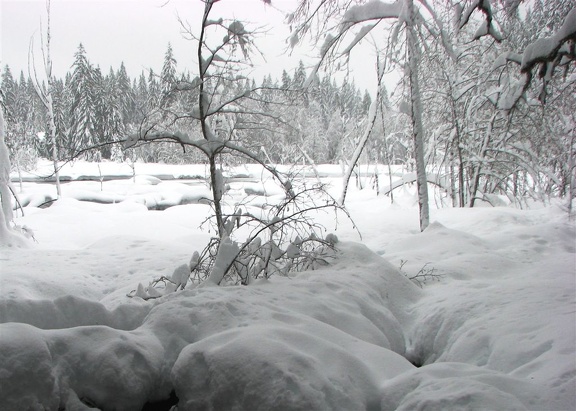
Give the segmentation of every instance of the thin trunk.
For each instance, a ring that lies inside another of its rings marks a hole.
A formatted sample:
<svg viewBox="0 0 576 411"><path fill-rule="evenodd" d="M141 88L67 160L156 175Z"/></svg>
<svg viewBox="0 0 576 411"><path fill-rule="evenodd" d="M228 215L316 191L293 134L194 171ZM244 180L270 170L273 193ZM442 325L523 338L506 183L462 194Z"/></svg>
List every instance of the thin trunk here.
<svg viewBox="0 0 576 411"><path fill-rule="evenodd" d="M389 179L389 185L391 189L393 182L392 173L392 169L391 164L392 160L386 136L385 121L384 110L385 108L383 104L380 104L381 117L383 137L383 141L385 153L385 160L387 164L388 173ZM393 190L390 190L390 196L391 204L394 204L394 199Z"/></svg>
<svg viewBox="0 0 576 411"><path fill-rule="evenodd" d="M356 165L362 153L373 130L376 119L376 101L380 98L380 93L378 90L376 98L372 103L369 114L369 120L363 135L355 150L351 161L349 165L343 181L343 189L339 203L342 205L344 205L348 189L349 181Z"/></svg>
<svg viewBox="0 0 576 411"><path fill-rule="evenodd" d="M208 23L208 18L214 1L206 1L205 6L200 35L198 42L197 54L200 80L198 103L200 121L202 132L204 139L209 141L214 139L214 135L208 123L208 117L207 115L209 103L209 99L206 93L205 83L208 67L208 63L204 58L202 52L205 45L204 40ZM223 182L221 178L221 172L218 170L216 158L218 153L210 153L208 157L210 170L210 176L213 199L213 205L215 213L218 235L221 239L225 236L225 232L222 209L221 200L223 189Z"/></svg>
<svg viewBox="0 0 576 411"><path fill-rule="evenodd" d="M0 243L2 245L3 237L7 237L6 231L11 229L11 224L13 220L13 215L10 185L10 168L11 166L7 147L5 143L5 127L3 114L3 110L0 108L0 204Z"/></svg>
<svg viewBox="0 0 576 411"><path fill-rule="evenodd" d="M19 161L17 160L15 165L17 170L19 182L19 192L22 193L23 191L23 181L22 172Z"/></svg>
<svg viewBox="0 0 576 411"><path fill-rule="evenodd" d="M43 44L43 53L45 52L43 60L45 73L47 80L47 88L44 92L37 77L34 62L32 40L30 44L28 68L29 73L33 80L33 85L36 93L47 111L48 123L48 137L52 144L52 150L51 150L55 179L56 185L57 197L61 198L61 191L59 171L58 160L58 150L53 99L53 90L52 63L50 55L50 42L51 38L50 31L50 0L47 0L46 4L47 12L47 35L45 49Z"/></svg>
<svg viewBox="0 0 576 411"><path fill-rule="evenodd" d="M56 129L54 117L52 94L52 82L51 78L48 82L47 106L49 123L48 122L50 136L52 143L52 159L54 171L56 186L57 197L60 198L61 196L61 188L59 172L58 155L58 150L56 133Z"/></svg>
<svg viewBox="0 0 576 411"><path fill-rule="evenodd" d="M414 144L419 208L420 224L421 231L425 230L429 224L429 205L426 168L424 157L424 141L422 119L422 108L418 72L420 61L420 50L417 43L416 31L413 25L416 17L415 7L412 0L408 0L408 7L410 12L410 16L407 20L407 37L409 74L411 101L411 115Z"/></svg>
<svg viewBox="0 0 576 411"><path fill-rule="evenodd" d="M453 207L457 207L457 193L455 176L454 163L454 156L453 149L448 146L449 158L449 165L447 166L449 175L450 195ZM451 145L450 143L447 144Z"/></svg>
<svg viewBox="0 0 576 411"><path fill-rule="evenodd" d="M50 0L47 0L47 30L46 51L45 68L48 86L46 98L45 100L48 113L48 123L50 138L52 142L52 158L56 184L57 197L61 198L61 190L58 160L58 149L56 133L55 117L53 105L53 88L52 67L52 63L50 55L50 42L51 38L50 29Z"/></svg>
<svg viewBox="0 0 576 411"><path fill-rule="evenodd" d="M576 199L576 163L575 159L576 141L576 133L573 128L571 139L569 156L568 163L568 211L569 217L572 217L572 211L573 213L572 204L573 200Z"/></svg>
<svg viewBox="0 0 576 411"><path fill-rule="evenodd" d="M492 117L485 135L480 154L480 159L478 163L474 172L474 176L472 182L472 186L470 192L470 208L474 207L476 198L476 196L480 181L482 162L485 158L487 153L488 147L490 143L494 124L496 117L496 113Z"/></svg>
<svg viewBox="0 0 576 411"><path fill-rule="evenodd" d="M375 99L370 106L368 116L368 122L364 131L364 133L359 142L353 154L352 159L345 174L343 182L343 188L339 204L344 205L348 189L349 181L356 165L363 151L374 128L374 126L377 116L377 106L381 96L381 83L384 71L383 67L378 67L378 76L377 93Z"/></svg>
<svg viewBox="0 0 576 411"><path fill-rule="evenodd" d="M215 156L210 156L209 160L210 172L211 183L213 198L213 204L215 212L217 228L219 237L222 238L225 234L224 222L223 217L221 201L223 190L224 192L224 183L222 180L222 173L218 169L216 161Z"/></svg>

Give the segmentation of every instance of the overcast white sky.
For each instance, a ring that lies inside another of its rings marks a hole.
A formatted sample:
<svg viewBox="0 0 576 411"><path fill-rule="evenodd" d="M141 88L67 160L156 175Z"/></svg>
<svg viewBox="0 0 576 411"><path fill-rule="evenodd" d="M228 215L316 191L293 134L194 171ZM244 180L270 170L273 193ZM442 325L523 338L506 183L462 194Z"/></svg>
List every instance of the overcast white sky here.
<svg viewBox="0 0 576 411"><path fill-rule="evenodd" d="M51 46L54 76L61 77L70 69L79 43L83 44L90 61L106 74L111 66L117 69L123 61L131 77L137 76L143 70L152 69L158 73L161 69L168 42L172 44L180 71L187 69L194 73L194 44L183 38L177 16L193 25L199 23L204 4L198 0L51 0ZM213 17L234 17L245 21L254 22L256 26L268 25L270 31L255 42L266 55L267 63L254 73L258 77L267 72L278 78L283 68L291 72L301 57L312 65L312 50L298 49L293 57L287 56L285 40L290 30L284 23L284 13L293 11L298 0L272 0L273 7L267 6L260 0L225 0L216 4L213 10ZM27 74L28 54L30 40L34 36L36 55L40 57L41 24L45 33L46 23L46 4L44 0L0 0L0 65L9 65L16 78L22 69ZM366 88L375 83L373 71L373 59L365 59L366 71L356 76L355 82L359 87Z"/></svg>

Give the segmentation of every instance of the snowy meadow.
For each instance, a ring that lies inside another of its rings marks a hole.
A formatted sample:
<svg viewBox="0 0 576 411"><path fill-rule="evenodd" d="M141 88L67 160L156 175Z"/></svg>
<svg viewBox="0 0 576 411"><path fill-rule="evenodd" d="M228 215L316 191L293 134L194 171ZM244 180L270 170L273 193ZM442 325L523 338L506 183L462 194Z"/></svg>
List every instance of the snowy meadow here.
<svg viewBox="0 0 576 411"><path fill-rule="evenodd" d="M144 164L89 163L80 161L62 168L62 198L54 202L55 186L33 178L46 172L42 165L25 176L19 195L25 214L17 210L15 222L26 229L31 238L0 249L0 401L4 410L139 410L143 409L284 410L570 410L576 408L575 226L559 203L520 209L505 205L468 208L432 207L430 227L420 233L416 187L407 183L394 191L394 203L371 188L370 177L362 176L365 188L350 187L346 205L354 224L345 215L317 212L314 220L339 238L326 262L306 271L258 279L249 285L198 286L189 281L184 289L146 300L134 294L140 284L143 289L159 277L173 278L196 251L202 250L215 232L204 222L211 214L205 167ZM255 210L264 209L281 193L271 185L257 166L240 166L227 171L226 204L245 203ZM318 166L318 177L336 197L341 189L342 171L338 166ZM435 190L437 205L443 194Z"/></svg>

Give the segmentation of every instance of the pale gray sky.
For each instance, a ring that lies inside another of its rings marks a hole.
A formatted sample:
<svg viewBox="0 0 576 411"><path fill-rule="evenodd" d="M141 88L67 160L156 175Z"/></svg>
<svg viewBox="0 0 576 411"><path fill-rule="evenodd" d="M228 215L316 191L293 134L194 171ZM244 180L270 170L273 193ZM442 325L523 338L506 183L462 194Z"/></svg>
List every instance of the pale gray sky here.
<svg viewBox="0 0 576 411"><path fill-rule="evenodd" d="M51 0L51 47L54 75L61 77L70 69L79 43L83 44L91 63L99 65L104 74L112 67L117 69L123 61L130 75L134 77L143 70L152 69L158 73L161 69L168 42L172 43L179 70L195 71L194 44L183 38L177 16L193 25L199 24L204 4L198 0ZM284 13L294 10L298 0L272 0L273 7L266 6L261 0L227 0L215 4L212 17L232 17L251 22L256 26L268 25L269 33L256 40L256 44L266 55L267 63L257 61L259 67L254 73L257 78L269 72L278 78L283 68L292 71L301 57L312 65L311 57L316 52L309 49L297 49L291 57L287 55L285 39L289 34L289 29L284 23ZM0 65L8 64L17 78L21 69L27 74L29 44L33 36L37 65L41 56L40 41L46 30L47 15L45 0L0 0ZM356 71L363 72L355 76L356 84L363 89L375 84L372 58L366 58Z"/></svg>

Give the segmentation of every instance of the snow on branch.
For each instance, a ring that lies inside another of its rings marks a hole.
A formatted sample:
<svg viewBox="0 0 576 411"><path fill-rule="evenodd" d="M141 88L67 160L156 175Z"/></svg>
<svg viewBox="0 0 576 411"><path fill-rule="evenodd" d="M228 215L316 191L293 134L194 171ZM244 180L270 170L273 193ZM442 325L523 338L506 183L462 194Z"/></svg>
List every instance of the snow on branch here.
<svg viewBox="0 0 576 411"><path fill-rule="evenodd" d="M460 20L459 29L462 29L469 22L470 18L474 11L479 10L485 15L485 19L474 35L475 40L487 35L491 36L498 42L502 42L503 37L494 26L492 10L490 4L490 0L474 0L460 16Z"/></svg>
<svg viewBox="0 0 576 411"><path fill-rule="evenodd" d="M528 45L524 51L520 69L525 73L530 71L538 64L545 64L549 62L555 62L561 53L571 54L574 59L574 45L572 42L571 47L562 48L562 46L569 41L576 42L576 6L566 16L562 25L558 31L552 36L539 39ZM544 71L540 76L543 77L549 68L543 67Z"/></svg>
<svg viewBox="0 0 576 411"><path fill-rule="evenodd" d="M368 3L354 6L347 10L343 17L342 24L349 23L355 24L372 20L378 20L390 18L399 18L403 9L403 2L397 1L393 3L385 3L380 0L370 0Z"/></svg>
<svg viewBox="0 0 576 411"><path fill-rule="evenodd" d="M403 16L404 4L400 1L396 1L392 3L386 3L380 0L371 0L364 4L352 6L345 12L340 22L338 31L336 35L330 34L327 35L320 49L320 58L317 64L313 68L309 76L304 85L305 88L310 85L327 56L346 35L357 24L364 23L375 20L380 21L384 19L398 19ZM345 48L343 52L339 53L340 57L348 55L351 51L378 23L378 22L363 27L355 36L349 45Z"/></svg>
<svg viewBox="0 0 576 411"><path fill-rule="evenodd" d="M496 106L502 110L511 110L525 93L533 79L533 69L540 65L537 76L543 80L540 89L539 100L544 103L546 99L546 87L557 66L566 64L576 58L575 44L576 40L576 8L574 6L566 16L562 25L552 36L538 39L527 46L522 54L507 52L500 55L493 64L493 68L502 67L508 60L520 65L522 76L519 81L511 85L503 92L498 95Z"/></svg>
<svg viewBox="0 0 576 411"><path fill-rule="evenodd" d="M504 66L508 61L513 62L520 65L522 61L522 55L514 52L506 51L508 52L501 53L492 64L492 68L493 70L500 67Z"/></svg>

